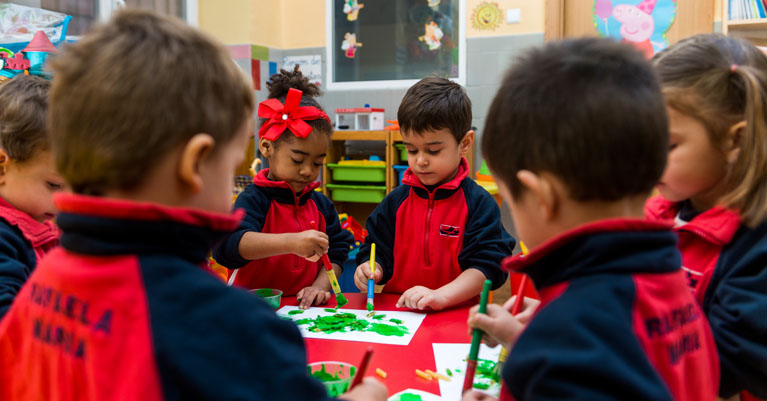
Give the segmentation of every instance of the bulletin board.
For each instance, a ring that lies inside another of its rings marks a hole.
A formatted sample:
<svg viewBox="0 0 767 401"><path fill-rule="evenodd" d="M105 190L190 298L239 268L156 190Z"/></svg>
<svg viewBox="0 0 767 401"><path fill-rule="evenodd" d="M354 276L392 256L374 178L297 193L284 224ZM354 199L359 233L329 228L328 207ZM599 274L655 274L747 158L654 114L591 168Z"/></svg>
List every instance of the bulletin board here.
<svg viewBox="0 0 767 401"><path fill-rule="evenodd" d="M327 87L331 89L362 88L369 89L407 87L426 76L434 74L465 84L465 0L326 0L328 20L327 27Z"/></svg>

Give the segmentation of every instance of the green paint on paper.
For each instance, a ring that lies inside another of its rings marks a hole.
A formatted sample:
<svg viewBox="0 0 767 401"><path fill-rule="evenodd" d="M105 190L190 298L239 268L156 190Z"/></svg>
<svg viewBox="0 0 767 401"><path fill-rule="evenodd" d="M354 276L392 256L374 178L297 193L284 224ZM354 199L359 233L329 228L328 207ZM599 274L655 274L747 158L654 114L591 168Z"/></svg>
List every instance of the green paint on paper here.
<svg viewBox="0 0 767 401"><path fill-rule="evenodd" d="M491 384L479 382L481 383L474 383L473 386L474 388L486 390L487 389L491 386L489 385Z"/></svg>
<svg viewBox="0 0 767 401"><path fill-rule="evenodd" d="M453 373L452 373L451 369L447 369L447 375L450 377L452 377Z"/></svg>
<svg viewBox="0 0 767 401"><path fill-rule="evenodd" d="M334 313L333 315L327 316L319 316L315 318L306 318L295 321L296 325L309 325L308 330L314 332L330 333L359 331L360 332L373 332L385 336L396 336L401 337L409 333L408 327L401 325L394 325L378 322L371 322L363 318L358 318L354 313ZM386 315L376 315L372 319L380 320Z"/></svg>
<svg viewBox="0 0 767 401"><path fill-rule="evenodd" d="M388 319L392 322L398 324L402 324L402 320L393 318L390 318L392 319Z"/></svg>
<svg viewBox="0 0 767 401"><path fill-rule="evenodd" d="M500 382L500 376L496 370L497 361L495 361L484 359L478 359L478 363L476 371L476 376L495 382Z"/></svg>
<svg viewBox="0 0 767 401"><path fill-rule="evenodd" d="M294 315L304 313L304 311L302 310L293 310L288 312L289 315Z"/></svg>
<svg viewBox="0 0 767 401"><path fill-rule="evenodd" d="M383 319L386 315L384 314L378 314L380 315L376 315L372 317L372 319L379 320Z"/></svg>
<svg viewBox="0 0 767 401"><path fill-rule="evenodd" d="M331 308L325 308L323 309L327 312L335 313L338 310Z"/></svg>
<svg viewBox="0 0 767 401"><path fill-rule="evenodd" d="M321 364L321 370L310 372L313 377L323 382L333 381L340 380L339 374L332 375L327 372L325 364Z"/></svg>
<svg viewBox="0 0 767 401"><path fill-rule="evenodd" d="M421 395L409 393L404 393L400 395L399 400L402 401L422 401L422 399Z"/></svg>

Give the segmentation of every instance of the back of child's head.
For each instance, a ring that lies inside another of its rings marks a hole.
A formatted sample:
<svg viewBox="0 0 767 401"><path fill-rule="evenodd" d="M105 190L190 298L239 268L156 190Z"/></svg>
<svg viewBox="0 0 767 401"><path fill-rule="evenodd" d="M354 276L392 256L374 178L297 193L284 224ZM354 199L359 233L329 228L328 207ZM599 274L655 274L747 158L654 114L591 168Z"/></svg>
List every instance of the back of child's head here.
<svg viewBox="0 0 767 401"><path fill-rule="evenodd" d="M76 193L102 195L108 190L130 190L139 186L143 178L173 150L181 146L197 134L204 133L214 138L216 151L231 140L251 115L254 105L252 88L242 72L231 59L226 49L208 36L177 19L137 10L126 10L118 12L111 21L92 30L75 43L64 48L51 63L56 77L51 92L50 128L57 168Z"/></svg>
<svg viewBox="0 0 767 401"><path fill-rule="evenodd" d="M471 129L472 116L471 101L462 86L445 78L435 76L431 76L421 80L409 88L402 100L398 110L398 123L402 132L406 134L414 134L418 135L428 131L447 129L451 132L457 143L461 142L466 133Z"/></svg>
<svg viewBox="0 0 767 401"><path fill-rule="evenodd" d="M0 86L0 146L11 159L18 163L22 163L34 158L39 152L49 150L50 146L46 128L46 120L48 105L48 96L51 83L47 80L35 76L19 75Z"/></svg>
<svg viewBox="0 0 767 401"><path fill-rule="evenodd" d="M322 108L315 98L320 96L321 92L318 86L310 82L308 78L301 73L299 64L294 66L293 70L280 69L280 73L272 75L267 83L268 92L268 99L276 99L284 105L286 101L290 89L295 89L302 92L301 98L298 106L301 107L311 106L324 113ZM332 128L329 118L321 118L302 120L312 128L312 132L325 134L329 137L332 132ZM287 127L274 142L275 144L295 137L297 136ZM259 117L258 121L260 128L270 119ZM286 132L294 135L284 135Z"/></svg>
<svg viewBox="0 0 767 401"><path fill-rule="evenodd" d="M706 129L712 144L718 148L723 146L731 127L741 121L747 122L739 137L740 156L728 167L728 193L722 201L724 205L740 211L745 223L754 224L767 219L767 114L767 58L761 51L746 40L717 34L707 34L694 36L679 42L657 55L653 60L658 73L668 106L701 122Z"/></svg>
<svg viewBox="0 0 767 401"><path fill-rule="evenodd" d="M668 150L668 125L663 98L653 69L640 52L630 46L606 39L583 38L548 43L544 47L531 50L519 58L506 75L490 107L482 137L482 151L493 174L503 182L515 198L521 195L523 186L516 176L520 170L553 174L566 186L570 198L576 201L615 201L629 197L649 194L663 172Z"/></svg>

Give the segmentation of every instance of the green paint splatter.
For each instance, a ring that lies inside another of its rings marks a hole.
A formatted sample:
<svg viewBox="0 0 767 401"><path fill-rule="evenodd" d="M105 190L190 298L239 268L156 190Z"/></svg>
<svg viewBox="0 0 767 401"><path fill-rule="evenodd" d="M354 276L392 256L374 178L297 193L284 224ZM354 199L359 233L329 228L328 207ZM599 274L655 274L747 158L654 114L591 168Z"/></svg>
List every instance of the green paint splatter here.
<svg viewBox="0 0 767 401"><path fill-rule="evenodd" d="M378 314L380 315L376 315L372 317L372 319L379 320L383 319L386 315L384 314Z"/></svg>
<svg viewBox="0 0 767 401"><path fill-rule="evenodd" d="M490 384L481 382L477 383L474 383L473 386L474 388L486 390L487 389L490 387Z"/></svg>
<svg viewBox="0 0 767 401"><path fill-rule="evenodd" d="M447 375L450 377L452 377L453 374L451 370L448 367L447 371Z"/></svg>
<svg viewBox="0 0 767 401"><path fill-rule="evenodd" d="M292 310L287 313L290 315L294 315L304 313L304 311L302 310Z"/></svg>
<svg viewBox="0 0 767 401"><path fill-rule="evenodd" d="M422 399L421 395L409 393L404 393L400 395L399 400L402 401L422 401Z"/></svg>
<svg viewBox="0 0 767 401"><path fill-rule="evenodd" d="M338 373L332 375L327 372L325 364L321 364L321 370L311 372L311 367L308 368L310 372L311 376L323 382L341 380Z"/></svg>
<svg viewBox="0 0 767 401"><path fill-rule="evenodd" d="M362 318L358 318L354 313L334 313L333 315L327 316L319 316L313 319L309 318L300 319L295 322L298 325L309 325L308 330L314 332L332 333L339 332L350 332L354 331L365 332L374 332L380 335L401 337L409 333L408 327L401 325L394 325L378 322L371 322ZM373 319L380 320L386 315L376 315L381 317L377 319L375 315Z"/></svg>
<svg viewBox="0 0 767 401"><path fill-rule="evenodd" d="M335 313L338 310L331 308L325 308L323 309L327 312Z"/></svg>
<svg viewBox="0 0 767 401"><path fill-rule="evenodd" d="M478 363L476 371L476 375L483 379L487 379L493 382L500 382L500 375L496 371L497 360L495 361L484 359L478 359Z"/></svg>
<svg viewBox="0 0 767 401"><path fill-rule="evenodd" d="M393 318L390 318L392 319L388 319L392 322L398 324L402 324L402 320Z"/></svg>

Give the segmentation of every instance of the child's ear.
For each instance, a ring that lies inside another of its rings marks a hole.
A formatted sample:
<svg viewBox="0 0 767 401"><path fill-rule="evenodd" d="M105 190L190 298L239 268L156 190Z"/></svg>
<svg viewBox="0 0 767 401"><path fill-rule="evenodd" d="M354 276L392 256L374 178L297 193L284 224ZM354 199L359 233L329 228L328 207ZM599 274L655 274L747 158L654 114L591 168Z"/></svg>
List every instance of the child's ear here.
<svg viewBox="0 0 767 401"><path fill-rule="evenodd" d="M274 142L270 141L272 140L264 139L263 138L259 140L259 144L258 145L260 154L267 158L272 156L275 150L275 147Z"/></svg>
<svg viewBox="0 0 767 401"><path fill-rule="evenodd" d="M556 217L560 201L559 196L552 183L545 175L540 175L528 170L521 170L517 172L517 178L527 190L529 196L533 196L533 204L537 206L539 215L546 221L549 221Z"/></svg>
<svg viewBox="0 0 767 401"><path fill-rule="evenodd" d="M725 154L728 164L733 164L739 157L741 149L741 140L743 131L747 125L746 121L741 121L734 124L729 128L724 147Z"/></svg>
<svg viewBox="0 0 767 401"><path fill-rule="evenodd" d="M470 151L475 138L475 130L470 130L466 132L466 133L459 144L459 152L461 156L464 156Z"/></svg>
<svg viewBox="0 0 767 401"><path fill-rule="evenodd" d="M0 185L5 183L6 176L7 170L11 162L11 158L4 149L0 148Z"/></svg>
<svg viewBox="0 0 767 401"><path fill-rule="evenodd" d="M203 133L197 133L186 144L182 150L178 173L180 179L192 193L197 193L201 192L204 186L204 181L202 176L201 165L212 154L215 143L214 139L211 135Z"/></svg>

